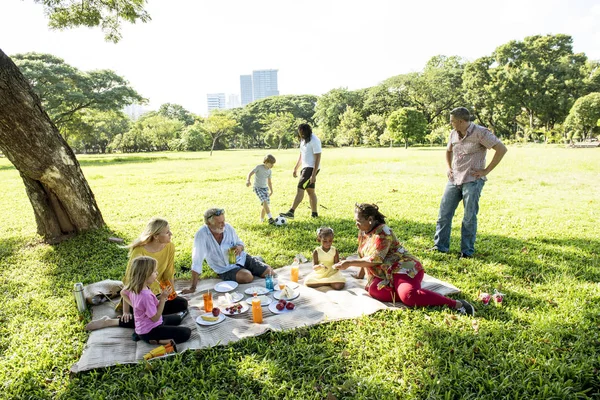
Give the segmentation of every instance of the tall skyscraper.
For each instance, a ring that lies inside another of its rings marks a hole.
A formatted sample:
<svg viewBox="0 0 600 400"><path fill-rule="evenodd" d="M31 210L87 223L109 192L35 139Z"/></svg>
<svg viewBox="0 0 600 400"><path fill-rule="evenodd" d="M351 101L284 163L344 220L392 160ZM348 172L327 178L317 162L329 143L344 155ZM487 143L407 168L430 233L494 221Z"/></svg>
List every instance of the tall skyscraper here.
<svg viewBox="0 0 600 400"><path fill-rule="evenodd" d="M209 113L214 110L219 109L226 109L225 93L214 93L212 94L207 94L207 105L208 111Z"/></svg>
<svg viewBox="0 0 600 400"><path fill-rule="evenodd" d="M241 101L241 105L244 106L252 102L254 98L253 96L252 75L241 75L240 78Z"/></svg>
<svg viewBox="0 0 600 400"><path fill-rule="evenodd" d="M240 107L240 102L239 95L235 94L228 94L227 99L227 103L226 107L227 109L231 109L235 108Z"/></svg>
<svg viewBox="0 0 600 400"><path fill-rule="evenodd" d="M277 74L278 70L274 69L267 70L257 70L253 71L252 75L253 93L253 100L256 100L272 96L276 96L279 95L278 87Z"/></svg>
<svg viewBox="0 0 600 400"><path fill-rule="evenodd" d="M274 69L270 69L268 70L257 70L253 71L252 75L240 75L241 105L244 106L253 101L267 97L279 95L277 75L278 70Z"/></svg>

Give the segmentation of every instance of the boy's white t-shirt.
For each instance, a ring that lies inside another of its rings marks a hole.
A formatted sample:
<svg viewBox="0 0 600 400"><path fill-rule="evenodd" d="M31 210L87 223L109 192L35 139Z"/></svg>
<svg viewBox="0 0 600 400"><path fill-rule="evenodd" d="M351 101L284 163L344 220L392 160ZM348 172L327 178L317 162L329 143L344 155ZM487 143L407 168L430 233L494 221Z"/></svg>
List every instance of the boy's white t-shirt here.
<svg viewBox="0 0 600 400"><path fill-rule="evenodd" d="M302 161L302 168L310 167L314 169L315 163L315 154L319 154L322 152L320 139L316 135L312 134L310 142L306 143L303 139L300 144L301 157Z"/></svg>

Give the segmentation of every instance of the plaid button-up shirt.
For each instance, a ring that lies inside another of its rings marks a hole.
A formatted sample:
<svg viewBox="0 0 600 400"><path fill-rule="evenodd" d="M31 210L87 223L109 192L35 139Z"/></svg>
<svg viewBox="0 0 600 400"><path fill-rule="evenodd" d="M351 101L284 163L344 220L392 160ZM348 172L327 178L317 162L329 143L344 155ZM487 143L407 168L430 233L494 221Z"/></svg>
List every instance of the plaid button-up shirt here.
<svg viewBox="0 0 600 400"><path fill-rule="evenodd" d="M452 130L447 147L447 151L453 152L452 161L453 183L459 185L470 182L475 181L475 177L471 173L472 171L485 169L486 165L486 151L501 142L491 131L484 127L471 123L467 129L465 136L461 138L456 130ZM486 179L486 176L481 179Z"/></svg>

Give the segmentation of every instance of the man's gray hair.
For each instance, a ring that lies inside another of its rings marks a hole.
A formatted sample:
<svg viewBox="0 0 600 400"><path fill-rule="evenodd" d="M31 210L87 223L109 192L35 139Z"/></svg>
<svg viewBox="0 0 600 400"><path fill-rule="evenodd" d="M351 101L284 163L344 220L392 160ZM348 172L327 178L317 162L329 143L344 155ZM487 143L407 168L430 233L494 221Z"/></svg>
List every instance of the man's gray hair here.
<svg viewBox="0 0 600 400"><path fill-rule="evenodd" d="M471 116L467 108L463 107L458 107L453 109L450 113L451 116L453 116L458 119L465 121L471 121Z"/></svg>
<svg viewBox="0 0 600 400"><path fill-rule="evenodd" d="M204 214L204 221L206 225L208 225L210 220L216 215L220 215L224 214L224 209L218 208L211 208L207 210L206 210Z"/></svg>

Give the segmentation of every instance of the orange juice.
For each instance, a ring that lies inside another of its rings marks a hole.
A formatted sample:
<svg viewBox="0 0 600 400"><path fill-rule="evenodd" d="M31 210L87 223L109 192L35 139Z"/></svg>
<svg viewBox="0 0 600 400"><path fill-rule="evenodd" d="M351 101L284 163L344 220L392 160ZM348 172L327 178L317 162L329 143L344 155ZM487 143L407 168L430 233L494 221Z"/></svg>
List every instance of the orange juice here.
<svg viewBox="0 0 600 400"><path fill-rule="evenodd" d="M159 284L161 289L165 289L167 287L171 285L172 284L168 281L160 281ZM177 298L177 294L171 286L171 291L168 297L168 300L173 300L176 296Z"/></svg>
<svg viewBox="0 0 600 400"><path fill-rule="evenodd" d="M213 302L212 293L209 291L207 291L207 292L203 294L204 306L205 313L206 312L211 312L213 309Z"/></svg>
<svg viewBox="0 0 600 400"><path fill-rule="evenodd" d="M293 282L298 282L299 276L299 266L295 265L291 267L291 275L290 280Z"/></svg>
<svg viewBox="0 0 600 400"><path fill-rule="evenodd" d="M263 317L261 303L260 299L257 297L257 293L254 293L252 301L252 310L253 322L256 323L262 323L263 321Z"/></svg>

